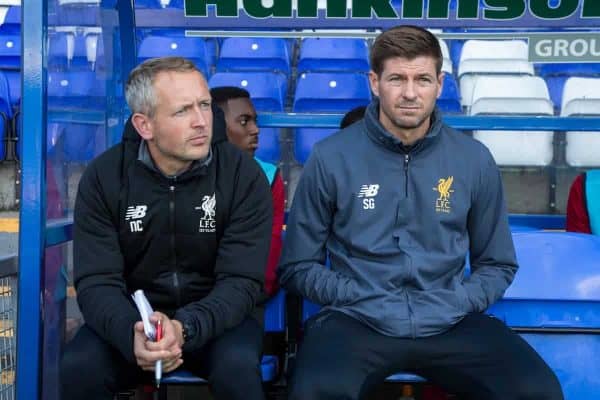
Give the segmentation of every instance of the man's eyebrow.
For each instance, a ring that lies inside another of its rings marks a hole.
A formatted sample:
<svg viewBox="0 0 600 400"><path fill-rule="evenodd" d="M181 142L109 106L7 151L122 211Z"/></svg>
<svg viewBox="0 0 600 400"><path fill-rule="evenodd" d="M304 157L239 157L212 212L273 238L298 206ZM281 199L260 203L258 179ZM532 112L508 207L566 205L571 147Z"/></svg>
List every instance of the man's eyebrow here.
<svg viewBox="0 0 600 400"><path fill-rule="evenodd" d="M184 109L192 107L194 103L192 102L184 102L176 104L175 104L173 108L176 110Z"/></svg>

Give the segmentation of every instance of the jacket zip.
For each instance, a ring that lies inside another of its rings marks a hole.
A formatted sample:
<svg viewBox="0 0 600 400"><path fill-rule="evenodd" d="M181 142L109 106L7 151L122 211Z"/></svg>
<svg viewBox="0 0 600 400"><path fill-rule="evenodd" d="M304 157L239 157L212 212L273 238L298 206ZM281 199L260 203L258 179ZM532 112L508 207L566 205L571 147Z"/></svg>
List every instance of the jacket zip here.
<svg viewBox="0 0 600 400"><path fill-rule="evenodd" d="M410 327L411 335L413 339L416 338L416 325L413 316L413 311L411 306L409 297L405 288L404 295L405 293L406 302L408 310L409 323ZM408 180L409 176L408 174L409 170L410 154L405 152L404 157L404 163L405 185L405 198L408 198ZM410 271L410 275L412 276L412 271Z"/></svg>
<svg viewBox="0 0 600 400"><path fill-rule="evenodd" d="M414 340L416 337L416 325L414 320L413 315L414 314L412 309L409 296L407 291L405 287L404 292L404 293L408 310L408 316L410 328L411 336Z"/></svg>
<svg viewBox="0 0 600 400"><path fill-rule="evenodd" d="M404 163L405 183L405 198L408 198L408 173L410 157L409 153L405 153L404 159Z"/></svg>
<svg viewBox="0 0 600 400"><path fill-rule="evenodd" d="M177 271L177 265L175 235L175 186L176 178L173 178L170 186L169 187L170 196L169 203L170 225L170 241L172 256L173 263L172 267L173 275L173 284L175 295L177 307L181 306L181 294L178 276Z"/></svg>

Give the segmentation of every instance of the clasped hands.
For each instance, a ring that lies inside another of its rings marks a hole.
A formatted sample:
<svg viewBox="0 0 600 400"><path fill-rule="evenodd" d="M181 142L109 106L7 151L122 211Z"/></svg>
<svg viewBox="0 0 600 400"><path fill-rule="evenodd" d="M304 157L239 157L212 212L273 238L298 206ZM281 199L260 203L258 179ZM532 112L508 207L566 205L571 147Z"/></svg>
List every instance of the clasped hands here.
<svg viewBox="0 0 600 400"><path fill-rule="evenodd" d="M134 342L133 347L137 365L142 369L146 371L154 371L156 360L162 360L162 369L165 374L176 369L183 364L182 351L183 342L184 342L181 323L176 320L170 319L164 314L160 312L153 312L150 316L150 322L155 325L160 318L162 322L163 336L161 340L156 342L146 337L142 321L138 321L134 326Z"/></svg>

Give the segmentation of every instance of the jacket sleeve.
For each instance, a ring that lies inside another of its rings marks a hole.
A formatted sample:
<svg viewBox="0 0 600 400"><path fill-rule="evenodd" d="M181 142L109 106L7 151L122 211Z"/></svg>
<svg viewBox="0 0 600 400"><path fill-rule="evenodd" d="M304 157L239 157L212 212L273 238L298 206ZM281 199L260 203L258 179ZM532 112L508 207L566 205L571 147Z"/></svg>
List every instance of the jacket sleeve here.
<svg viewBox="0 0 600 400"><path fill-rule="evenodd" d="M273 221L270 250L267 263L265 279L265 291L270 296L274 295L279 288L276 274L276 270L282 250L282 230L284 222L284 210L285 198L283 181L279 172L277 172L271 189L273 205Z"/></svg>
<svg viewBox="0 0 600 400"><path fill-rule="evenodd" d="M102 338L119 350L128 361L135 363L133 348L133 326L140 318L136 308L130 300L127 291L124 276L124 263L120 248L117 229L114 225L110 210L103 195L96 169L93 164L84 172L79 185L74 212L73 252L74 262L74 278L78 302L86 324Z"/></svg>
<svg viewBox="0 0 600 400"><path fill-rule="evenodd" d="M579 174L573 182L570 189L567 203L566 218L566 230L569 232L578 232L591 234L591 228L585 200L584 187L585 174Z"/></svg>
<svg viewBox="0 0 600 400"><path fill-rule="evenodd" d="M329 236L335 210L335 186L333 181L328 177L317 145L313 149L312 153L303 170L302 176L296 189L291 211L288 220L285 244L278 270L278 274L281 285L291 292L307 298L316 303L323 305L343 305L354 299L357 291L357 282L340 273L325 267L326 253L326 243Z"/></svg>
<svg viewBox="0 0 600 400"><path fill-rule="evenodd" d="M176 311L174 318L185 324L194 326L196 335L185 342L184 351L195 351L211 339L220 335L225 331L241 323L252 311L261 292L264 280L265 268L269 251L272 225L272 205L270 189L266 178L255 161L245 155L241 159L236 176L236 180L232 183L235 188L228 221L220 240L215 268L216 278L215 286L208 295L200 300L188 304Z"/></svg>
<svg viewBox="0 0 600 400"><path fill-rule="evenodd" d="M500 171L496 165L490 153L486 148L483 152L483 162L467 223L470 240L470 252L471 274L465 281L464 285L473 311L478 312L483 311L501 297L512 281L518 268L512 237L509 227Z"/></svg>

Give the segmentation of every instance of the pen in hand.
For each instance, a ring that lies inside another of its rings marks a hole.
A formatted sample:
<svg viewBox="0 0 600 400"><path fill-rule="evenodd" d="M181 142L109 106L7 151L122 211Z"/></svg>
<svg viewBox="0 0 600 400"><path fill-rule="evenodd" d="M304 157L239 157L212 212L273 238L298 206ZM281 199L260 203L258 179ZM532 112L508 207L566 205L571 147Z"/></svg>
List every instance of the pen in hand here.
<svg viewBox="0 0 600 400"><path fill-rule="evenodd" d="M161 361L160 359L156 361L155 366L155 379L156 387L159 389L162 376L162 359ZM162 339L163 333L162 321L163 320L159 319L156 324L156 342L158 342Z"/></svg>

